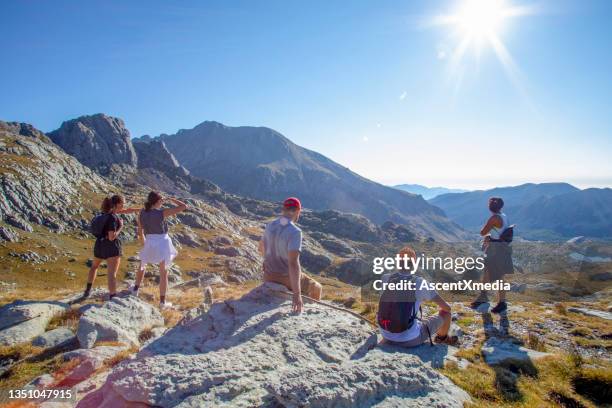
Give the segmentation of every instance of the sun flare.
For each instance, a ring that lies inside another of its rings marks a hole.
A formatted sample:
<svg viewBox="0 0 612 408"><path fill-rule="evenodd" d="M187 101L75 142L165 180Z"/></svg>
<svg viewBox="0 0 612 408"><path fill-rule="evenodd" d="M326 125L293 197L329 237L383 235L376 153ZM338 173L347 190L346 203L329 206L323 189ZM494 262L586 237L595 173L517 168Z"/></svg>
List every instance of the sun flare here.
<svg viewBox="0 0 612 408"><path fill-rule="evenodd" d="M477 40L484 40L493 35L496 35L504 19L504 2L501 0L467 0L461 7L456 15L456 23L458 27L463 33Z"/></svg>
<svg viewBox="0 0 612 408"><path fill-rule="evenodd" d="M531 14L535 11L533 7L512 5L509 0L463 0L452 13L436 17L433 23L435 25L448 27L452 38L456 38L456 43L453 50L450 54L450 60L452 68L457 70L467 50L471 48L479 55L484 46L492 49L515 85L519 85L519 69L501 38L501 32L508 20L517 17Z"/></svg>

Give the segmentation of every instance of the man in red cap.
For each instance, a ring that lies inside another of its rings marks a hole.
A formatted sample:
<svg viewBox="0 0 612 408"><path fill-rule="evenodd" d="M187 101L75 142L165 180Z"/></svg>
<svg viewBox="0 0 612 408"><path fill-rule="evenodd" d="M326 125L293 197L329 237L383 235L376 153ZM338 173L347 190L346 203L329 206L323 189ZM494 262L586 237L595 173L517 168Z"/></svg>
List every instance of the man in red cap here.
<svg viewBox="0 0 612 408"><path fill-rule="evenodd" d="M295 224L299 218L302 204L298 198L290 197L283 202L282 213L280 217L266 225L264 234L259 244L259 251L264 257L263 267L264 271L264 281L279 283L293 291L293 311L300 313L303 306L301 293L320 301L322 290L322 286L312 278L302 273L299 259L302 243L302 231Z"/></svg>

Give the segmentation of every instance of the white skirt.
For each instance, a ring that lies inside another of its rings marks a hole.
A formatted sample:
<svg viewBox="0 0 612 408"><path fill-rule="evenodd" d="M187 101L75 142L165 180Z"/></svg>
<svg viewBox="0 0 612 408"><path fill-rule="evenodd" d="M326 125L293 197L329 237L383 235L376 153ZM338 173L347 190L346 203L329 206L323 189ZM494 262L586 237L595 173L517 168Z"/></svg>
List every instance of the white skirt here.
<svg viewBox="0 0 612 408"><path fill-rule="evenodd" d="M168 234L148 234L145 238L145 243L143 249L139 252L139 257L143 265L150 264L160 264L163 260L168 268L178 253L173 244Z"/></svg>

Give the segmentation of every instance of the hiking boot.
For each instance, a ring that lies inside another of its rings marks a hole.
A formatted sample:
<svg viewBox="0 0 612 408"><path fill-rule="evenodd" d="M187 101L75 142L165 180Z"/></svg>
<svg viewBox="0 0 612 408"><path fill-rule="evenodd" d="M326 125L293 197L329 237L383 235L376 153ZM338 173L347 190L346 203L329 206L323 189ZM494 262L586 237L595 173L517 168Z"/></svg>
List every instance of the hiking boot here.
<svg viewBox="0 0 612 408"><path fill-rule="evenodd" d="M168 301L161 303L159 305L159 309L162 310L173 309L173 306L171 302L166 302Z"/></svg>
<svg viewBox="0 0 612 408"><path fill-rule="evenodd" d="M454 335L446 335L444 336L436 335L434 342L438 344L444 344L448 345L453 346L457 345L459 341L458 336Z"/></svg>
<svg viewBox="0 0 612 408"><path fill-rule="evenodd" d="M491 313L498 314L506 311L507 309L507 303L505 302L499 302L495 307L491 309Z"/></svg>
<svg viewBox="0 0 612 408"><path fill-rule="evenodd" d="M133 285L129 287L129 294L133 296L138 297L139 290Z"/></svg>
<svg viewBox="0 0 612 408"><path fill-rule="evenodd" d="M470 304L470 308L473 309L477 309L482 305L488 303L488 301L486 300L475 300Z"/></svg>

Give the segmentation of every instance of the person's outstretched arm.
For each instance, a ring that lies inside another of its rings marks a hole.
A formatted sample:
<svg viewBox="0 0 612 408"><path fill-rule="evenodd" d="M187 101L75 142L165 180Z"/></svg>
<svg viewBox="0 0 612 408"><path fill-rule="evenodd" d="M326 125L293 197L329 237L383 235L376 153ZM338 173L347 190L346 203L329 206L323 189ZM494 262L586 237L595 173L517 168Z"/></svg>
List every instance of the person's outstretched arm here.
<svg viewBox="0 0 612 408"><path fill-rule="evenodd" d="M176 207L171 208L163 210L163 216L166 218L177 214L187 209L187 204L177 199L173 198L168 198L170 201L176 205Z"/></svg>
<svg viewBox="0 0 612 408"><path fill-rule="evenodd" d="M115 212L118 214L125 214L138 213L143 208L132 207L130 208L124 208Z"/></svg>
<svg viewBox="0 0 612 408"><path fill-rule="evenodd" d="M303 303L301 295L301 286L300 282L301 274L301 268L299 260L299 256L300 252L296 250L292 250L288 252L289 275L291 286L293 293L293 301L292 308L294 312L301 313L303 307Z"/></svg>

